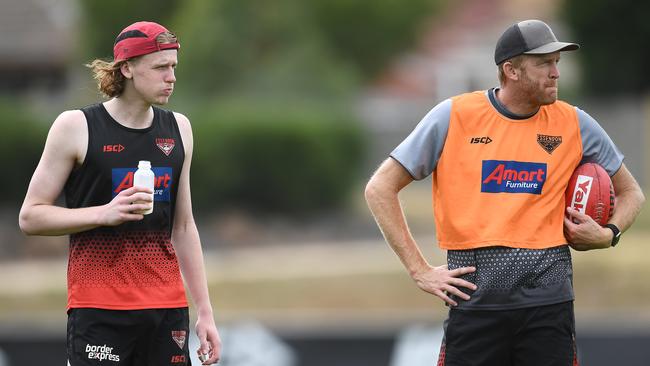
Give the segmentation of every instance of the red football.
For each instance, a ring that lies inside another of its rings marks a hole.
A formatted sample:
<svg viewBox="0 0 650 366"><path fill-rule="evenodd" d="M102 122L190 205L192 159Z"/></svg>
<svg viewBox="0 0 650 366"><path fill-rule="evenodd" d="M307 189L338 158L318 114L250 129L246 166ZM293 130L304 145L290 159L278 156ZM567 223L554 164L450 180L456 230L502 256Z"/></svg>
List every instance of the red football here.
<svg viewBox="0 0 650 366"><path fill-rule="evenodd" d="M579 166L574 172L569 182L565 195L566 205L588 215L601 225L606 225L613 212L615 203L615 196L611 179L606 171L600 165L592 163L586 163Z"/></svg>

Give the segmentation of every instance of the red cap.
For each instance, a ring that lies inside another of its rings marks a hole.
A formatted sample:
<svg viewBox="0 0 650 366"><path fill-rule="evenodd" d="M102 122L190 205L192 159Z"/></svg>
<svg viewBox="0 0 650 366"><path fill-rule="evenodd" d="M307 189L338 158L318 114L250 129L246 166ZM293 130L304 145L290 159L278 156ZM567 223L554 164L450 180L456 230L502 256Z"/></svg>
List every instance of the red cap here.
<svg viewBox="0 0 650 366"><path fill-rule="evenodd" d="M172 43L158 43L156 39L158 35L165 32L169 32L166 28L159 24L152 22L141 21L132 24L120 32L116 39L114 46L114 60L115 62L129 59L135 57L167 49L179 49L180 45L177 41Z"/></svg>

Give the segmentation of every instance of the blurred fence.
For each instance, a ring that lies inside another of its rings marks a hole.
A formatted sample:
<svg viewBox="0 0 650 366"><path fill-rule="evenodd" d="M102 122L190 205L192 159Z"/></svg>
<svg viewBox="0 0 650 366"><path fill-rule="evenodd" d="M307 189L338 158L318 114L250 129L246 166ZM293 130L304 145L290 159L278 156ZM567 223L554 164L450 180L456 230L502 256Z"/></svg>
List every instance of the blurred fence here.
<svg viewBox="0 0 650 366"><path fill-rule="evenodd" d="M441 325L408 327L394 332L370 334L366 333L324 334L276 334L258 324L244 323L222 329L223 351L220 366L405 366L435 365L441 338ZM582 332L578 329L578 352L580 365L597 366L622 365L631 366L646 366L650 364L650 330L626 332L618 330L603 329L597 332ZM27 337L5 334L0 337L0 366L20 366L65 365L66 359L64 337L41 337L34 335ZM194 352L197 346L196 337L189 339L193 364L199 364Z"/></svg>

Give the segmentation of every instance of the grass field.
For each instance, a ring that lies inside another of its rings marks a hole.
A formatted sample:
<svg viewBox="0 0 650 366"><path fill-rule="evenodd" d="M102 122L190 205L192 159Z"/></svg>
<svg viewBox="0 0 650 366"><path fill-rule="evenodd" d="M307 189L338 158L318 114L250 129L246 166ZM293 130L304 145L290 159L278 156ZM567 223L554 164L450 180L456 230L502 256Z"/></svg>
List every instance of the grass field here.
<svg viewBox="0 0 650 366"><path fill-rule="evenodd" d="M386 327L423 320L440 321L446 316L446 309L440 300L419 290L408 276L397 258L379 236L378 231L376 237L365 241L326 241L277 245L269 244L237 250L219 250L206 253L206 265L211 295L217 318L224 322L254 318L270 323L299 327ZM647 257L650 252L650 214L643 212L632 229L624 234L620 244L613 249L573 253L577 317L594 324L612 319L650 328L650 265ZM66 259L60 258L33 262L7 262L0 265L0 299L0 322L62 323L65 319L66 287ZM444 252L435 248L430 199L421 199L428 189L427 184L420 184L414 188L409 187L401 196L418 241L428 259L436 266L445 262ZM360 215L366 208L359 203Z"/></svg>
<svg viewBox="0 0 650 366"><path fill-rule="evenodd" d="M381 240L363 242L313 243L303 245L273 246L243 250L208 253L206 259L211 294L218 318L224 321L255 318L269 323L300 327L305 326L383 326L423 320L440 321L446 316L446 309L440 300L419 290L405 273L396 257ZM589 252L573 252L577 312L597 320L603 314L634 317L638 321L650 325L650 267L647 263L648 232L627 232L620 246L614 249ZM3 265L0 271L4 278L21 278L21 285L9 280L0 285L0 319L25 321L32 319L41 323L51 318L63 319L65 303L65 259L53 261ZM427 254L433 264L444 263L444 254L428 247Z"/></svg>

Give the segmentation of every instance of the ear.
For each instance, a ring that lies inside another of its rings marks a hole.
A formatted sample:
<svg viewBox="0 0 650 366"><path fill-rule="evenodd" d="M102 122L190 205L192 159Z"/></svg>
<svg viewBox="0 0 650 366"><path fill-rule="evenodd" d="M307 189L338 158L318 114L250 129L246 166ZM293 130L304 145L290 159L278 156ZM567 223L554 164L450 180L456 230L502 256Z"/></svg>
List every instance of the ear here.
<svg viewBox="0 0 650 366"><path fill-rule="evenodd" d="M506 78L515 81L519 80L521 71L520 69L515 67L511 61L507 61L502 64L503 72Z"/></svg>
<svg viewBox="0 0 650 366"><path fill-rule="evenodd" d="M133 75L133 70L131 69L135 66L130 62L128 61L124 61L120 66L120 70L123 75L126 79L132 79Z"/></svg>

